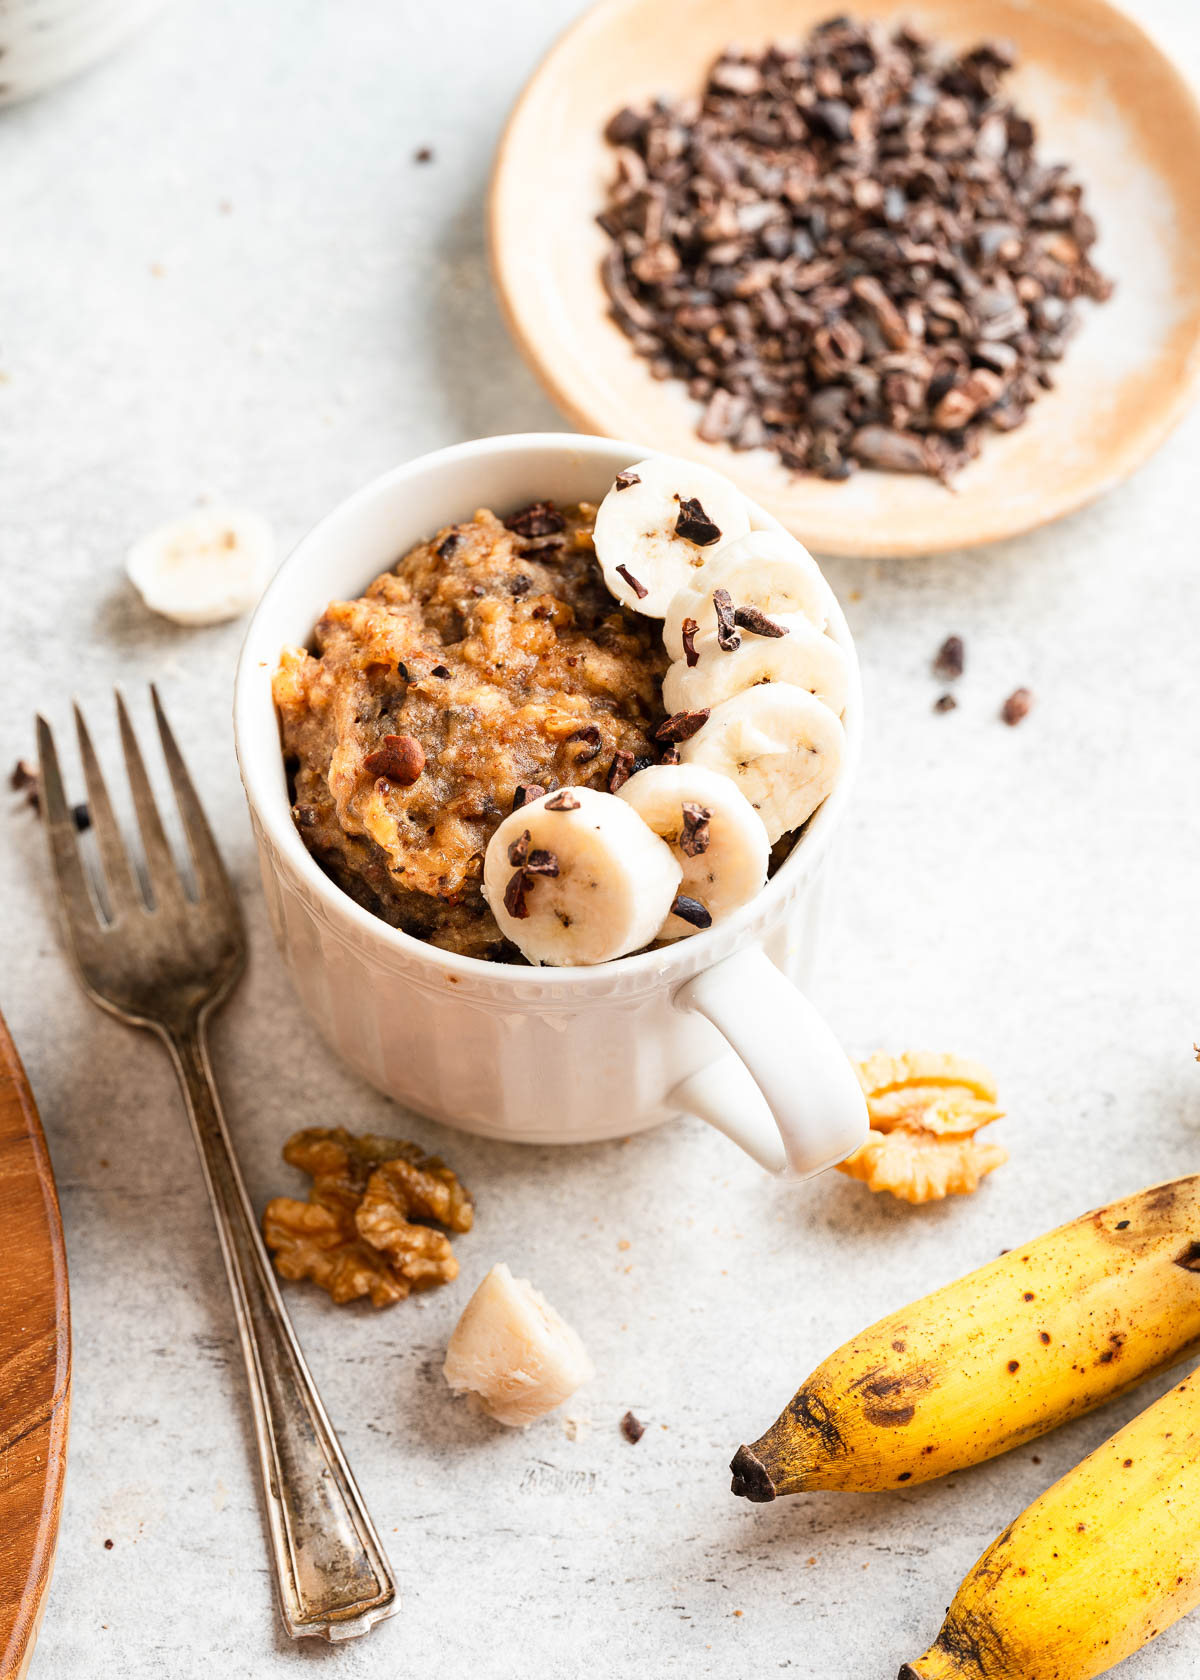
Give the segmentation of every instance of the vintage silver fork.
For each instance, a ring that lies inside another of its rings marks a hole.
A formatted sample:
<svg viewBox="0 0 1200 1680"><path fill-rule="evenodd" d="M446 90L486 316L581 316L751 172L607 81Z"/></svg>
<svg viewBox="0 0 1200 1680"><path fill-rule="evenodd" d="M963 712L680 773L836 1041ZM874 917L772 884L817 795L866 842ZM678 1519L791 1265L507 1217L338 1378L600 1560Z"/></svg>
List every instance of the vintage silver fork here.
<svg viewBox="0 0 1200 1680"><path fill-rule="evenodd" d="M176 866L124 702L117 694L119 724L132 798L141 834L147 897L123 842L90 737L78 705L75 714L91 819L103 869L103 907L88 882L50 728L40 715L37 720L43 813L70 949L85 991L96 1004L129 1024L153 1030L169 1048L181 1084L217 1225L249 1382L264 1500L281 1610L289 1633L339 1640L361 1635L399 1608L392 1571L302 1356L264 1249L222 1114L205 1043L206 1019L232 990L244 967L245 944L240 912L205 816L153 686L153 708L192 863L193 890L189 892Z"/></svg>

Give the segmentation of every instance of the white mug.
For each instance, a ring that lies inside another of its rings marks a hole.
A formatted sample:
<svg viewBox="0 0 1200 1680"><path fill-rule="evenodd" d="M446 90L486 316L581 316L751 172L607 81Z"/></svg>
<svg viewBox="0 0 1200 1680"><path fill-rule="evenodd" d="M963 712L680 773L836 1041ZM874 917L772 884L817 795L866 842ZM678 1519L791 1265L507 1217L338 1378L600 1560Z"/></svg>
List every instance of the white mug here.
<svg viewBox="0 0 1200 1680"><path fill-rule="evenodd" d="M283 645L310 643L314 624L331 599L353 598L415 544L484 505L503 513L536 499L599 502L617 471L649 453L644 447L595 437L553 433L503 436L457 445L407 463L365 487L322 521L283 563L253 616L239 662L235 703L236 743L272 925L301 1000L329 1044L371 1083L406 1106L453 1127L498 1139L542 1143L585 1142L627 1135L686 1111L708 1120L774 1173L802 1179L833 1165L860 1145L868 1131L865 1101L847 1056L801 991L815 951L830 843L851 790L861 735L861 689L853 644L842 613L834 606L828 630L847 655L851 685L844 719L848 752L838 782L787 859L756 899L711 929L665 946L592 967L546 968L490 963L437 949L385 923L339 889L308 853L294 825L270 681ZM772 516L751 505L755 528L778 528Z"/></svg>

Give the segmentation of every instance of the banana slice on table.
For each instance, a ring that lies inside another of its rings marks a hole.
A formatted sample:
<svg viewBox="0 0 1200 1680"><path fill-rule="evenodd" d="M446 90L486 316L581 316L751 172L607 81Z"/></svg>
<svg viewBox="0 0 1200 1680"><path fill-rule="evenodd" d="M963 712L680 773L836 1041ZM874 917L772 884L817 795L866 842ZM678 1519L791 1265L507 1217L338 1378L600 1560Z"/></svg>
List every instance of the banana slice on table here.
<svg viewBox="0 0 1200 1680"><path fill-rule="evenodd" d="M810 692L839 716L844 712L848 689L848 668L845 655L836 642L801 614L772 615L771 622L784 633L776 637L744 632L739 646L728 652L713 629L691 640L696 663L688 665L686 658L674 661L663 678L662 693L664 705L670 714L716 706L736 694L761 684L788 683Z"/></svg>
<svg viewBox="0 0 1200 1680"><path fill-rule="evenodd" d="M718 629L718 617L713 595L718 588L728 592L733 610L751 608L768 615L801 614L823 631L828 619L833 593L815 561L802 544L783 530L756 530L723 545L686 579L666 607L663 640L672 658L684 658L684 629L686 619L695 622L697 635ZM745 633L740 628L732 627L732 642Z"/></svg>
<svg viewBox="0 0 1200 1680"><path fill-rule="evenodd" d="M761 817L771 843L807 820L833 789L844 758L845 736L841 723L831 710L813 695L790 684L773 683L750 688L713 707L703 726L680 746L682 763L710 768L732 779Z"/></svg>
<svg viewBox="0 0 1200 1680"><path fill-rule="evenodd" d="M532 963L544 965L592 965L636 951L654 940L679 890L682 870L670 847L647 826L629 804L611 794L581 787L569 787L524 804L501 823L489 842L485 856L483 894L501 930Z"/></svg>
<svg viewBox="0 0 1200 1680"><path fill-rule="evenodd" d="M580 1337L528 1280L514 1278L505 1263L494 1265L471 1297L451 1337L442 1373L453 1391L474 1396L481 1410L508 1427L525 1427L570 1397L580 1385L594 1377L593 1367Z"/></svg>
<svg viewBox="0 0 1200 1680"><path fill-rule="evenodd" d="M657 933L660 939L686 937L725 918L756 895L767 879L769 848L764 823L729 777L695 764L650 766L631 777L617 793L670 848L682 870L682 882L674 904L685 914L671 912Z"/></svg>
<svg viewBox="0 0 1200 1680"><path fill-rule="evenodd" d="M625 606L651 617L662 618L674 593L720 544L749 532L749 516L745 498L729 480L710 469L668 456L641 461L621 472L597 510L593 533L596 552L609 591Z"/></svg>
<svg viewBox="0 0 1200 1680"><path fill-rule="evenodd" d="M205 508L152 530L128 551L126 571L148 608L178 623L193 626L219 623L239 616L255 606L272 572L275 552L271 527L260 515L241 509Z"/></svg>

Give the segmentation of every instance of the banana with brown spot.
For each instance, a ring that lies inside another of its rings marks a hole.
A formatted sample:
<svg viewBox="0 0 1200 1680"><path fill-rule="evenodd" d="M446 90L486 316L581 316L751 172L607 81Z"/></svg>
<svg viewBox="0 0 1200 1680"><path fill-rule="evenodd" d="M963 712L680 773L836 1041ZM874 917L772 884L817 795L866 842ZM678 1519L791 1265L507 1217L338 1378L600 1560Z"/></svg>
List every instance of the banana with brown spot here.
<svg viewBox="0 0 1200 1680"><path fill-rule="evenodd" d="M1145 1645L1200 1602L1200 1383L1193 1373L1053 1485L995 1540L962 1582L935 1643L921 1658L901 1668L899 1680L1093 1680Z"/></svg>
<svg viewBox="0 0 1200 1680"><path fill-rule="evenodd" d="M1190 1176L1142 1191L1062 1226L876 1323L832 1355L807 1379L780 1417L760 1439L739 1449L731 1465L734 1492L757 1502L808 1489L881 1490L926 1481L993 1457L1083 1413L1156 1371L1167 1368L1200 1342L1200 1176Z"/></svg>

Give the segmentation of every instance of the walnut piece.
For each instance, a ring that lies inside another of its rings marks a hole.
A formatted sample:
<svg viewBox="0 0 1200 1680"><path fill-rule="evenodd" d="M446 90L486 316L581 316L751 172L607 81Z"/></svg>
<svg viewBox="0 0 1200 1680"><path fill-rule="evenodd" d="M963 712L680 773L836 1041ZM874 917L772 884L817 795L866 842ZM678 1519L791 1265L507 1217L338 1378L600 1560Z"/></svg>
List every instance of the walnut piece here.
<svg viewBox="0 0 1200 1680"><path fill-rule="evenodd" d="M338 1305L368 1295L377 1308L407 1297L412 1287L408 1280L396 1274L385 1256L357 1238L352 1219L327 1206L280 1196L268 1202L263 1219L264 1240L274 1255L276 1269L282 1277L295 1281L308 1279L326 1291Z"/></svg>
<svg viewBox="0 0 1200 1680"><path fill-rule="evenodd" d="M872 1136L838 1168L845 1174L866 1183L872 1191L885 1190L909 1203L918 1204L975 1191L984 1176L1009 1159L1003 1147L980 1142L974 1133L1004 1113L996 1104L995 1082L989 1072L978 1064L948 1054L919 1052L896 1056L879 1053L858 1064L857 1073L866 1097Z"/></svg>
<svg viewBox="0 0 1200 1680"><path fill-rule="evenodd" d="M458 1265L447 1237L429 1221L462 1233L471 1230L474 1209L470 1194L440 1158L427 1156L414 1144L370 1134L356 1137L343 1129L312 1129L295 1133L284 1146L284 1159L310 1174L313 1181L307 1202L281 1196L270 1201L264 1213L264 1236L281 1277L312 1280L340 1303L368 1295L375 1306L383 1306L457 1277Z"/></svg>

